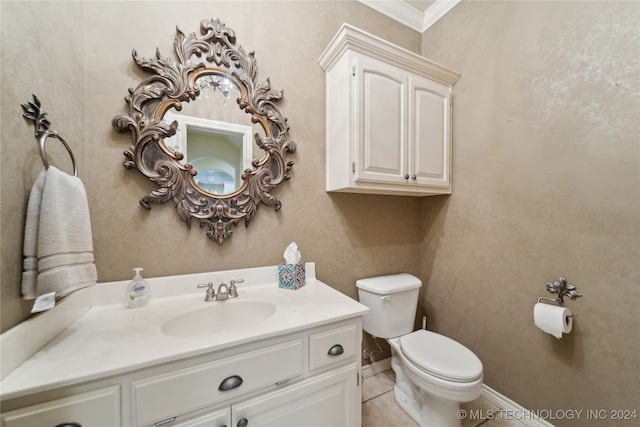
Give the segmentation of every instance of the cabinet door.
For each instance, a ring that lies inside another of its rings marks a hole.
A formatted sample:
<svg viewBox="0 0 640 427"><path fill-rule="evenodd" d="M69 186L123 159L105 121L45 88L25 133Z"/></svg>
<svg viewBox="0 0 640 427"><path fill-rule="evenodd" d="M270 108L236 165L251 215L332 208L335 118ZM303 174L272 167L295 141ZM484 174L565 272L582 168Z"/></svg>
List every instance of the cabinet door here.
<svg viewBox="0 0 640 427"><path fill-rule="evenodd" d="M409 78L410 97L409 154L409 165L410 183L424 186L448 188L450 184L451 144L451 93L449 88L421 77L413 75Z"/></svg>
<svg viewBox="0 0 640 427"><path fill-rule="evenodd" d="M316 427L339 426L359 426L361 406L356 364L352 364L285 388L245 402L232 407L233 426L264 427Z"/></svg>
<svg viewBox="0 0 640 427"><path fill-rule="evenodd" d="M229 407L226 407L217 411L182 422L175 424L166 423L174 427L231 427L231 412Z"/></svg>
<svg viewBox="0 0 640 427"><path fill-rule="evenodd" d="M355 58L356 90L356 167L356 180L363 181L404 183L407 159L406 144L407 136L406 109L407 77L405 73L386 63L367 57L359 56Z"/></svg>

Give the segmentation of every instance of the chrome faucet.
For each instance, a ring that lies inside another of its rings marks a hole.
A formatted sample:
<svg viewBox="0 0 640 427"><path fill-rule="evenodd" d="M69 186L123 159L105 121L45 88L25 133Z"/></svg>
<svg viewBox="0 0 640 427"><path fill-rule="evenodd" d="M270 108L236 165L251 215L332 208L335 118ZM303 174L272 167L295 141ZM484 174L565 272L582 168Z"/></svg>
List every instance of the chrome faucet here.
<svg viewBox="0 0 640 427"><path fill-rule="evenodd" d="M216 300L219 301L226 300L230 298L234 298L238 296L237 286L234 284L244 282L244 279L239 279L235 280L231 280L228 287L223 281L218 285L217 293L212 282L210 282L207 284L198 284L197 287L200 288L207 288L205 297L204 301L208 302Z"/></svg>

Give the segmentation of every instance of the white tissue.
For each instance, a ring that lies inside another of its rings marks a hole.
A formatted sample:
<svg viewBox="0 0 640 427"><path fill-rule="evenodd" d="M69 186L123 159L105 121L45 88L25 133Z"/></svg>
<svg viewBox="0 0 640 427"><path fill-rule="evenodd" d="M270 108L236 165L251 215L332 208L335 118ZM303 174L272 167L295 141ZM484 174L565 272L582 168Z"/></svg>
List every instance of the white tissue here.
<svg viewBox="0 0 640 427"><path fill-rule="evenodd" d="M534 324L543 331L552 335L559 339L561 338L563 333L569 333L572 329L573 318L569 309L564 307L554 306L543 303L536 303L534 307Z"/></svg>
<svg viewBox="0 0 640 427"><path fill-rule="evenodd" d="M288 264L298 264L301 260L301 254L299 251L296 243L293 242L288 245L283 254L285 262Z"/></svg>
<svg viewBox="0 0 640 427"><path fill-rule="evenodd" d="M35 300L31 313L36 313L48 310L55 306L55 297L56 291L50 292L39 296Z"/></svg>

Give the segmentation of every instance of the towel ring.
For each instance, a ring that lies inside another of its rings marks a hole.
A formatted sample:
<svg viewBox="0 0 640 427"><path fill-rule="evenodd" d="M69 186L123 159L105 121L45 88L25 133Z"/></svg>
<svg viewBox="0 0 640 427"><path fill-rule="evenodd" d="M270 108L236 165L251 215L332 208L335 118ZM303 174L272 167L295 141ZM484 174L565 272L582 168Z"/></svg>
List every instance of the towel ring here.
<svg viewBox="0 0 640 427"><path fill-rule="evenodd" d="M71 149L64 139L56 132L47 130L41 134L39 139L40 151L41 157L44 164L45 168L49 169L49 164L46 153L45 146L46 138L51 137L58 139L64 146L69 154L71 158L72 163L74 172L74 176L77 177L78 173L76 161Z"/></svg>

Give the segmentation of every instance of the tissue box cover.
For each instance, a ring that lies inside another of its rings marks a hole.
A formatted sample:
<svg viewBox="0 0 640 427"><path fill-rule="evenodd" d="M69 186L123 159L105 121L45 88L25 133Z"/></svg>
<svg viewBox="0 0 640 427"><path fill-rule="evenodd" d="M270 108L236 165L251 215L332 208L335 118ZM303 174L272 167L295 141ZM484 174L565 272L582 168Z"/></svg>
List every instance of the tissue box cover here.
<svg viewBox="0 0 640 427"><path fill-rule="evenodd" d="M304 263L293 264L281 263L278 266L279 287L282 288L293 289L297 289L305 285L305 267Z"/></svg>

